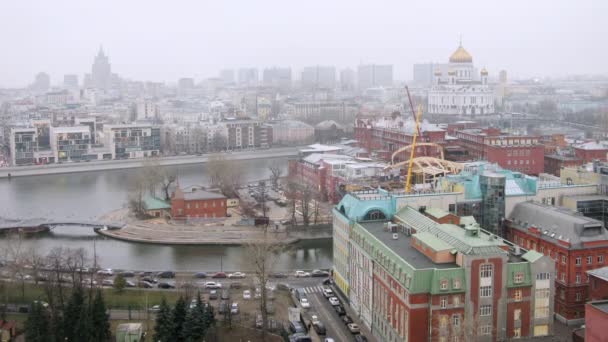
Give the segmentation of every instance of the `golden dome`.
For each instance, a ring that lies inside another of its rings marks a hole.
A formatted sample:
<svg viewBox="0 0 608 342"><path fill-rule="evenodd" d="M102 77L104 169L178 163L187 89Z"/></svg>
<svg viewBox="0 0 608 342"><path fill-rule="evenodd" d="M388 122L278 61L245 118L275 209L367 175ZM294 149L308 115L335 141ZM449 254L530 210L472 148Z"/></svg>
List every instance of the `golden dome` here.
<svg viewBox="0 0 608 342"><path fill-rule="evenodd" d="M488 72L485 67L483 67L480 72L481 75L483 76L487 76L488 74Z"/></svg>
<svg viewBox="0 0 608 342"><path fill-rule="evenodd" d="M459 46L455 52L450 56L449 61L451 63L472 63L472 56L461 46L463 45L459 45Z"/></svg>

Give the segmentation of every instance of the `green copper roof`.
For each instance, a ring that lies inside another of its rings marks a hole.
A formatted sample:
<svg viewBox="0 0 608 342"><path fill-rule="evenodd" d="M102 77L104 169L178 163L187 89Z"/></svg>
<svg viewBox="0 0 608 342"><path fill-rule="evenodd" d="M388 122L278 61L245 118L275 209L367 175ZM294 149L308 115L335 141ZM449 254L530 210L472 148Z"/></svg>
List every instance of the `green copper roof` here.
<svg viewBox="0 0 608 342"><path fill-rule="evenodd" d="M165 201L158 198L157 197L145 196L144 201L144 206L145 210L153 210L170 209L171 207L168 201Z"/></svg>
<svg viewBox="0 0 608 342"><path fill-rule="evenodd" d="M439 251L450 250L454 247L447 243L428 232L422 232L411 235L419 240L425 245L430 248L435 252Z"/></svg>
<svg viewBox="0 0 608 342"><path fill-rule="evenodd" d="M507 287L515 287L530 286L532 285L530 263L528 262L521 262L517 263L507 263ZM515 282L515 277L518 273L522 274L522 278L521 282Z"/></svg>
<svg viewBox="0 0 608 342"><path fill-rule="evenodd" d="M543 254L540 253L534 250L529 250L529 251L522 255L522 259L526 260L530 262L534 262L543 257Z"/></svg>
<svg viewBox="0 0 608 342"><path fill-rule="evenodd" d="M437 219L443 218L449 214L449 212L439 208L432 207L425 210L425 212L426 214L431 216Z"/></svg>

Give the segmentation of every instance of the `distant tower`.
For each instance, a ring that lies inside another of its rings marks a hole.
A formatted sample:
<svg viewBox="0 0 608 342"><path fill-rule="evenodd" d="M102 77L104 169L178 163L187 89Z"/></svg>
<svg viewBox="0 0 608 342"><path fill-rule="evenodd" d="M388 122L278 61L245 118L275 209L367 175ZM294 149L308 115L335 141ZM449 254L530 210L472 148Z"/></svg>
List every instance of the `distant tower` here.
<svg viewBox="0 0 608 342"><path fill-rule="evenodd" d="M41 72L37 74L36 74L34 82L31 86L32 89L36 91L45 92L49 90L50 86L50 77L47 73Z"/></svg>
<svg viewBox="0 0 608 342"><path fill-rule="evenodd" d="M92 72L91 76L93 85L95 88L107 90L110 88L111 82L111 66L109 62L109 58L105 54L101 46L92 66Z"/></svg>
<svg viewBox="0 0 608 342"><path fill-rule="evenodd" d="M488 72L485 67L482 69L480 73L481 79L482 84L485 85L487 84Z"/></svg>

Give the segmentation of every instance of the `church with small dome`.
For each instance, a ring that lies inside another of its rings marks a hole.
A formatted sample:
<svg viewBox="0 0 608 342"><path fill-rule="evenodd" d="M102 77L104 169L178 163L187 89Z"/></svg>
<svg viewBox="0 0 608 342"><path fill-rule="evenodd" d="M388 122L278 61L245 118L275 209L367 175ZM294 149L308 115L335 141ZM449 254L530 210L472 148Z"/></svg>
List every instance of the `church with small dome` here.
<svg viewBox="0 0 608 342"><path fill-rule="evenodd" d="M428 93L428 105L427 110L429 114L438 114L460 116L481 116L495 113L494 100L494 91L488 84L488 72L484 67L480 72L478 78L473 63L473 58L464 48L460 42L459 46L450 57L446 73L439 69L435 69L433 77L433 84Z"/></svg>

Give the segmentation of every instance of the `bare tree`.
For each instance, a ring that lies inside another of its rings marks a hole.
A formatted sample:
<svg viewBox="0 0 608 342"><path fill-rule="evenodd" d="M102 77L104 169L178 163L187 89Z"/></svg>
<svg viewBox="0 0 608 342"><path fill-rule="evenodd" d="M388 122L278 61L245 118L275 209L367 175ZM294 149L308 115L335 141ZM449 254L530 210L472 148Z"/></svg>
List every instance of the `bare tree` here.
<svg viewBox="0 0 608 342"><path fill-rule="evenodd" d="M287 183L285 194L287 201L288 201L289 211L291 215L291 222L292 226L297 225L297 210L298 188L298 184L294 180L290 178Z"/></svg>
<svg viewBox="0 0 608 342"><path fill-rule="evenodd" d="M163 170L162 175L161 187L164 195L164 199L168 201L169 199L170 201L170 195L169 191L172 184L176 182L177 177L175 173L167 170Z"/></svg>
<svg viewBox="0 0 608 342"><path fill-rule="evenodd" d="M278 260L278 256L284 249L283 245L269 240L266 236L262 241L253 242L246 245L246 252L250 266L253 270L253 272L259 283L261 292L260 305L260 311L262 315L263 326L262 329L262 340L265 340L266 332L268 327L267 302L268 298L267 289L271 271Z"/></svg>
<svg viewBox="0 0 608 342"><path fill-rule="evenodd" d="M269 170L271 173L271 180L274 187L278 187L278 183L283 171L280 164L279 163L275 161L269 166Z"/></svg>
<svg viewBox="0 0 608 342"><path fill-rule="evenodd" d="M209 157L205 167L209 177L211 186L214 187L220 188L223 194L229 197L235 196L237 191L242 186L242 168L239 162L235 160L226 159L223 155L217 155L217 154Z"/></svg>
<svg viewBox="0 0 608 342"><path fill-rule="evenodd" d="M22 296L23 300L25 297L25 286L27 261L26 255L22 242L22 237L20 233L13 233L8 235L4 241L5 243L4 252L11 278L12 279L20 284Z"/></svg>
<svg viewBox="0 0 608 342"><path fill-rule="evenodd" d="M144 201L146 194L146 190L147 186L145 178L141 173L132 178L129 185L130 189L128 196L128 205L129 209L136 217L141 218L145 216L145 210Z"/></svg>
<svg viewBox="0 0 608 342"><path fill-rule="evenodd" d="M307 184L305 184L300 187L299 195L300 203L300 210L302 217L303 224L306 228L310 223L310 218L311 214L310 209L310 203L313 195L311 187Z"/></svg>

